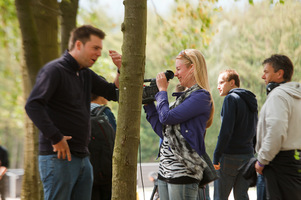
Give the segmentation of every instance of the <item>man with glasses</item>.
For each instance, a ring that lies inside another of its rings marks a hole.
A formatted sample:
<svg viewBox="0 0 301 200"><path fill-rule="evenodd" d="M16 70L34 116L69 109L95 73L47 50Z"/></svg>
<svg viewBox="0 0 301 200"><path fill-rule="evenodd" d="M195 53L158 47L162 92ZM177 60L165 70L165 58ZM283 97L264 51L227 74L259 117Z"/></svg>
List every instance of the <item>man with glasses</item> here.
<svg viewBox="0 0 301 200"><path fill-rule="evenodd" d="M220 177L219 179L214 182L214 200L227 200L233 187L233 194L235 199L244 200L249 200L248 193L249 183L243 178L242 173L238 171L238 168L254 156L254 146L253 141L256 134L256 129L258 109L256 97L253 93L247 90L239 88L240 86L240 81L238 73L234 70L226 70L221 72L218 78L218 85L217 89L219 90L220 96L225 96L221 113L221 126L219 135L213 158L213 163Z"/></svg>
<svg viewBox="0 0 301 200"><path fill-rule="evenodd" d="M255 168L258 173L263 175L265 179L268 199L288 199L301 200L301 160L300 156L301 150L301 134L300 130L301 112L301 84L297 82L291 82L292 76L294 71L294 67L290 59L284 55L275 54L263 61L263 74L262 79L264 79L267 86L268 96L260 112L257 130L257 136L256 151L258 154Z"/></svg>

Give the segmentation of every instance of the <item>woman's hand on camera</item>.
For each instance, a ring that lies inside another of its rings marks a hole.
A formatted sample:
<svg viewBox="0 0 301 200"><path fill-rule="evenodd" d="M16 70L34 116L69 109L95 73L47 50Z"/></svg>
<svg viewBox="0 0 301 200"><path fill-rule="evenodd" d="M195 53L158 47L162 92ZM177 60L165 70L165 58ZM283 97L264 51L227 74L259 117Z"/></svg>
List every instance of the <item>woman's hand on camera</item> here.
<svg viewBox="0 0 301 200"><path fill-rule="evenodd" d="M167 91L167 90L169 83L167 80L166 76L164 72L161 72L157 74L156 81L157 86L160 92L161 91Z"/></svg>

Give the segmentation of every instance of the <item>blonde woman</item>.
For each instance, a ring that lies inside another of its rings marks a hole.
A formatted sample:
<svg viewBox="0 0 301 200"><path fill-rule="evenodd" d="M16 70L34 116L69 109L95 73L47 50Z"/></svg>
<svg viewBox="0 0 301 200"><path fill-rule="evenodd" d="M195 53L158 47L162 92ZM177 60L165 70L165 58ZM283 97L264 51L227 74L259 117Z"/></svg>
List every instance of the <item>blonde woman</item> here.
<svg viewBox="0 0 301 200"><path fill-rule="evenodd" d="M147 119L150 123L157 134L163 141L160 150L160 159L158 177L158 183L159 195L161 200L193 200L197 199L198 193L198 186L203 177L203 173L204 169L207 165L203 158L205 151L204 137L207 129L212 123L214 110L214 106L209 86L206 63L204 58L200 51L193 49L187 49L180 52L176 59L176 66L175 75L182 86L187 88L171 107L169 104L167 92L168 84L165 74L162 72L157 75L156 81L159 91L156 95L157 107L153 104L145 105L144 108L147 115Z"/></svg>

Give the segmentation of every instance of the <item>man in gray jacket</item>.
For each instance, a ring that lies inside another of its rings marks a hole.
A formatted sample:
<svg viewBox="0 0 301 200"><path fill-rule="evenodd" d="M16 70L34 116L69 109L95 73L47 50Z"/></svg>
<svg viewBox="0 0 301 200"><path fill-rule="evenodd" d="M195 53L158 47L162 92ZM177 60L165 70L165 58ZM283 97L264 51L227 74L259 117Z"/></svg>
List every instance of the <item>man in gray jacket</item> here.
<svg viewBox="0 0 301 200"><path fill-rule="evenodd" d="M290 59L284 55L273 55L263 61L264 70L262 78L267 85L267 89L268 95L266 101L261 110L257 128L257 139L256 150L258 154L258 160L255 165L256 170L259 174L263 174L265 178L267 186L267 194L269 198L274 200L279 199L288 199L301 200L301 161L300 157L301 147L301 133L300 129L301 113L301 84L296 82L291 82L293 71L293 65Z"/></svg>

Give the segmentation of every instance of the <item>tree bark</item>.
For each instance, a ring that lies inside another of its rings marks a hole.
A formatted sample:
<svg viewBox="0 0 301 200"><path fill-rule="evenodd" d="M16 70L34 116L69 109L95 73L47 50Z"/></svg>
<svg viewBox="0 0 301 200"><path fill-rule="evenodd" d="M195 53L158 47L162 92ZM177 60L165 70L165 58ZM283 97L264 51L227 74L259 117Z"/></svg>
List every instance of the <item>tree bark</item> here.
<svg viewBox="0 0 301 200"><path fill-rule="evenodd" d="M39 45L42 64L39 68L39 69L45 64L50 61L59 57L58 38L58 20L59 14L60 14L58 5L57 0L35 0L34 9L34 15L37 28L37 33L39 40Z"/></svg>
<svg viewBox="0 0 301 200"><path fill-rule="evenodd" d="M57 37L58 29L58 25L57 20L59 11L58 10L58 4L56 0L15 0L18 18L21 31L25 62L22 68L23 85L25 102L29 95L35 82L37 74L41 67L47 62L58 57L58 41ZM35 200L43 199L42 185L39 177L37 157L38 157L38 130L26 115L25 123L26 131L25 130L24 161L24 172L21 196L22 199Z"/></svg>
<svg viewBox="0 0 301 200"><path fill-rule="evenodd" d="M24 57L26 62L22 69L24 92L25 99L27 98L31 89L34 83L37 72L41 65L41 59L39 46L39 42L37 32L37 28L34 19L34 15L32 9L33 1L29 0L16 0L15 3L22 36L22 40L24 53ZM40 180L38 172L37 155L38 150L37 139L38 138L37 133L34 128L33 124L26 115L25 126L25 134L24 157L24 172L21 196L22 199L40 199L41 196L40 191Z"/></svg>
<svg viewBox="0 0 301 200"><path fill-rule="evenodd" d="M35 23L34 14L32 8L33 2L34 4L33 0L15 0L16 8L17 10L17 14L21 31L22 37L22 41L24 53L25 62L25 68L28 73L28 75L29 85L25 84L30 88L32 88L33 84L34 84L37 73L40 68L42 63L40 54L38 34L37 33L37 27ZM29 92L30 90L30 89L26 91L24 92Z"/></svg>
<svg viewBox="0 0 301 200"><path fill-rule="evenodd" d="M60 4L61 16L61 53L68 49L68 45L70 34L71 30L76 27L76 19L78 7L78 0L62 0Z"/></svg>
<svg viewBox="0 0 301 200"><path fill-rule="evenodd" d="M147 24L147 4L146 0L124 0L125 10L125 16L122 28L124 39L122 50L122 66L120 79L118 120L117 129L113 159L113 186L112 199L116 200L123 199L136 199L137 175L137 155L140 136L140 123L143 82L145 67L146 28Z"/></svg>

